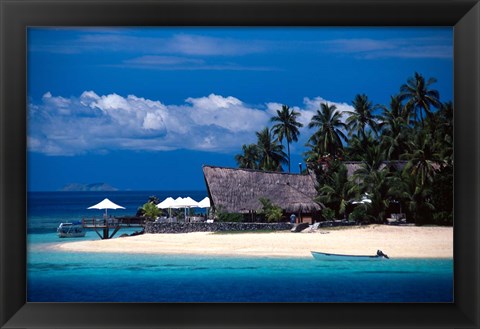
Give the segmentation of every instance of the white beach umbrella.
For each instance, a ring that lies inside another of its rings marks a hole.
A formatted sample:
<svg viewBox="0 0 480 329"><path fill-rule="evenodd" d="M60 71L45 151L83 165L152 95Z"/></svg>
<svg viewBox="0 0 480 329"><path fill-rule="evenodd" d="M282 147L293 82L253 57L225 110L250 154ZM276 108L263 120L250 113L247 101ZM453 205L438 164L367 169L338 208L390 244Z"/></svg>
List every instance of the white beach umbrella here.
<svg viewBox="0 0 480 329"><path fill-rule="evenodd" d="M184 208L185 210L185 218L187 218L187 213L186 209L189 208L196 207L198 206L198 202L189 197L185 197L187 198L178 198L175 200L175 204L177 208Z"/></svg>
<svg viewBox="0 0 480 329"><path fill-rule="evenodd" d="M363 204L364 203L372 203L372 201L369 197L370 195L369 193L365 193L362 197Z"/></svg>
<svg viewBox="0 0 480 329"><path fill-rule="evenodd" d="M372 203L372 200L368 199L364 199L360 201L353 201L352 204L359 204Z"/></svg>
<svg viewBox="0 0 480 329"><path fill-rule="evenodd" d="M178 204L177 202L177 206L187 208L196 207L198 206L198 202L189 197L185 197L187 198L183 198Z"/></svg>
<svg viewBox="0 0 480 329"><path fill-rule="evenodd" d="M199 202L198 203L198 207L201 208L210 208L211 206L210 199L207 197L204 198L204 199Z"/></svg>
<svg viewBox="0 0 480 329"><path fill-rule="evenodd" d="M171 197L169 197L167 198L157 205L157 207L161 209L165 209L170 208L175 205L175 200Z"/></svg>
<svg viewBox="0 0 480 329"><path fill-rule="evenodd" d="M169 215L171 218L171 208L175 205L175 201L172 197L168 197L156 206L160 209L169 209Z"/></svg>
<svg viewBox="0 0 480 329"><path fill-rule="evenodd" d="M372 203L372 200L367 198L362 198L362 200L358 201L353 201L352 204L359 204Z"/></svg>
<svg viewBox="0 0 480 329"><path fill-rule="evenodd" d="M369 197L369 195L370 194L366 193L362 195L361 200L356 200L351 203L353 204L359 204L372 203L372 201Z"/></svg>
<svg viewBox="0 0 480 329"><path fill-rule="evenodd" d="M183 202L183 198L181 197L177 197L179 198L175 199L173 203L171 208L181 208L183 207L182 202Z"/></svg>
<svg viewBox="0 0 480 329"><path fill-rule="evenodd" d="M211 207L211 203L209 198L207 196L198 203L198 207L201 208L208 208L206 214L207 218L209 215L209 208Z"/></svg>
<svg viewBox="0 0 480 329"><path fill-rule="evenodd" d="M114 203L107 198L105 198L105 199L97 204L94 205L87 208L88 209L104 209L105 211L105 217L107 217L107 210L110 209L125 209L125 207L123 207Z"/></svg>

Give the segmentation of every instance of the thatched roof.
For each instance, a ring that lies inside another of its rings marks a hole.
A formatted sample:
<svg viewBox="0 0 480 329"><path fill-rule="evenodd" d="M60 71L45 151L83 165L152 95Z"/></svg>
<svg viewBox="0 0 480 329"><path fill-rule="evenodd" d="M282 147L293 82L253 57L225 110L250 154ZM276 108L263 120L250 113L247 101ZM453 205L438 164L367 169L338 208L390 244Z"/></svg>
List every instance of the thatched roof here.
<svg viewBox="0 0 480 329"><path fill-rule="evenodd" d="M203 170L209 196L213 205L216 209L220 208L228 212L239 212L243 213L251 211L259 211L262 207L259 198L267 198L274 204L289 212L310 212L323 209L323 205L313 201L316 195L315 183L315 179L309 175L304 175L275 172L269 172L247 169L231 168L208 166L203 166Z"/></svg>

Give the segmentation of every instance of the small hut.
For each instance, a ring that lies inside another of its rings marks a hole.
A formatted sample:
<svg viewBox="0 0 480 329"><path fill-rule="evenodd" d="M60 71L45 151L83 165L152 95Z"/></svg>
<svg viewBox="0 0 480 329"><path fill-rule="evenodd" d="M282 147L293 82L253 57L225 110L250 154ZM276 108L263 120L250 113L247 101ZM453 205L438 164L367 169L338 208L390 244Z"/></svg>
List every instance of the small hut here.
<svg viewBox="0 0 480 329"><path fill-rule="evenodd" d="M263 208L259 198L268 198L273 204L282 208L286 214L295 213L299 220L305 222L312 222L313 215L321 210L325 206L313 200L317 193L315 187L315 178L309 175L293 174L277 172L270 172L257 170L236 168L230 168L211 166L203 166L203 171L208 193L214 209L221 209L228 212L249 214L253 215Z"/></svg>

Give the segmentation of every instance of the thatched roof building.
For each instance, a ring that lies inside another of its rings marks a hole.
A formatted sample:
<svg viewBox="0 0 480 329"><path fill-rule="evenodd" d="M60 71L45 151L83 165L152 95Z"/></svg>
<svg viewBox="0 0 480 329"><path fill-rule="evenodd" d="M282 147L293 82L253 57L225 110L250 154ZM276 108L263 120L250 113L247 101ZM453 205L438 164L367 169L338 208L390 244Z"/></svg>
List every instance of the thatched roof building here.
<svg viewBox="0 0 480 329"><path fill-rule="evenodd" d="M276 172L269 172L247 169L218 167L210 166L203 166L203 171L209 196L213 207L217 209L221 208L226 212L246 213L250 211L259 211L262 207L259 198L267 198L275 205L280 207L287 212L301 212L306 213L321 210L324 206L314 201L316 195L315 182L314 176L306 175L292 174Z"/></svg>

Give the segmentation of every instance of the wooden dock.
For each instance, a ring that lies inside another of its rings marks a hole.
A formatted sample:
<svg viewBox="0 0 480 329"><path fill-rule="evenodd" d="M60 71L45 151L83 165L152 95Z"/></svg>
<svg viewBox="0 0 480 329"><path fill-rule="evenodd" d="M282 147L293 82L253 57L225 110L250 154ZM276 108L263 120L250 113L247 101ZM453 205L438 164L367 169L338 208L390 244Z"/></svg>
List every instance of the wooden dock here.
<svg viewBox="0 0 480 329"><path fill-rule="evenodd" d="M109 239L113 237L122 227L144 227L145 220L142 218L135 217L117 218L111 217L106 219L97 219L93 218L91 219L82 219L82 226L85 228L93 229L101 239ZM100 234L99 230L103 232Z"/></svg>

